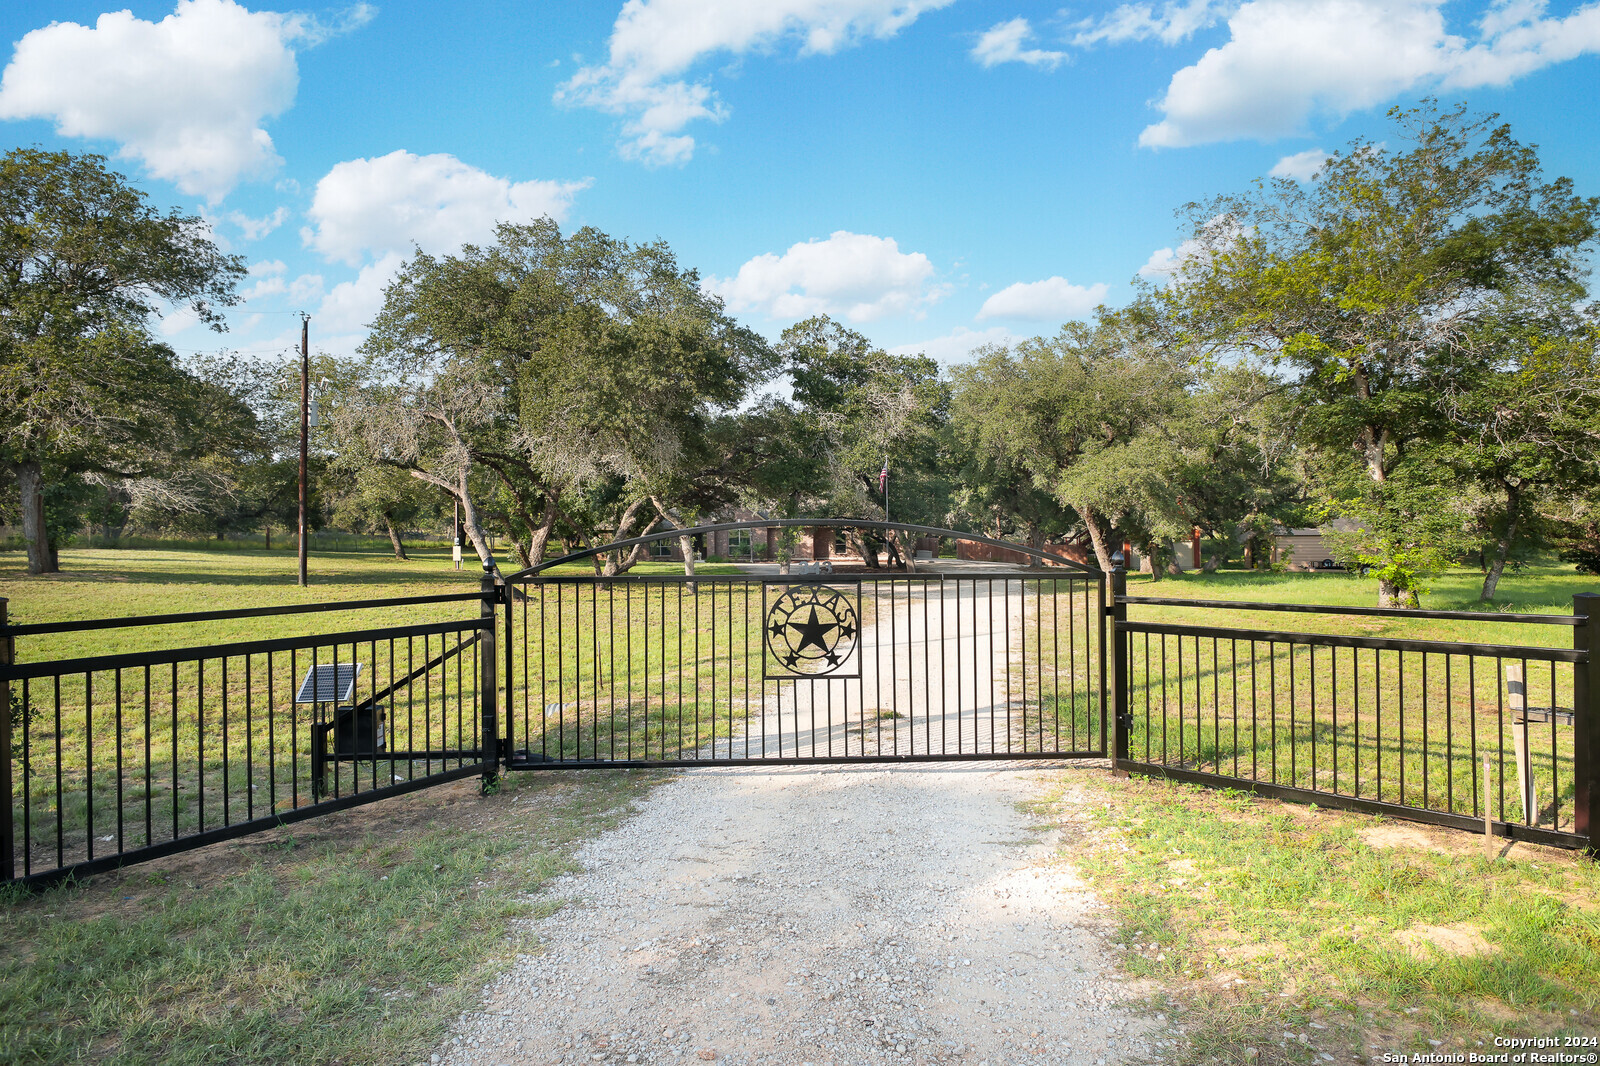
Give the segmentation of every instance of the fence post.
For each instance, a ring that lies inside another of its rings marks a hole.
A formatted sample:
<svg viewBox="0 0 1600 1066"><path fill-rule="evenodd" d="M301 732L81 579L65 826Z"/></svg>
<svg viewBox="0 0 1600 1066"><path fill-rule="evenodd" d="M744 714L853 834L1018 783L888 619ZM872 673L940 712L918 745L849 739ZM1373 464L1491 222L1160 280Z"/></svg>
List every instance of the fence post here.
<svg viewBox="0 0 1600 1066"><path fill-rule="evenodd" d="M480 732L480 747L483 766L482 789L485 793L492 791L497 781L499 765L496 652L496 606L501 596L491 564L485 563L481 584L480 614L487 624L480 631L480 671L479 686L481 721Z"/></svg>
<svg viewBox="0 0 1600 1066"><path fill-rule="evenodd" d="M0 680L0 883L15 879L12 762L11 684L8 677ZM8 619L8 599L0 596L0 669L9 666L14 662L14 640L5 630Z"/></svg>
<svg viewBox="0 0 1600 1066"><path fill-rule="evenodd" d="M1119 559L1111 572L1111 602L1109 608L1112 642L1113 744L1113 770L1117 773L1125 773L1118 764L1130 758L1129 736L1132 720L1128 705L1128 637L1121 624L1127 617L1127 605L1121 601L1126 594L1126 570Z"/></svg>
<svg viewBox="0 0 1600 1066"><path fill-rule="evenodd" d="M1596 639L1596 627L1600 625L1600 594L1588 593L1573 596L1573 613L1584 620L1574 628L1573 647L1586 652L1588 661L1576 664L1574 682L1574 832L1590 839L1585 850L1592 856L1600 855L1600 841L1595 840L1597 806L1600 806L1600 742L1600 639ZM1552 706L1552 730L1556 727Z"/></svg>

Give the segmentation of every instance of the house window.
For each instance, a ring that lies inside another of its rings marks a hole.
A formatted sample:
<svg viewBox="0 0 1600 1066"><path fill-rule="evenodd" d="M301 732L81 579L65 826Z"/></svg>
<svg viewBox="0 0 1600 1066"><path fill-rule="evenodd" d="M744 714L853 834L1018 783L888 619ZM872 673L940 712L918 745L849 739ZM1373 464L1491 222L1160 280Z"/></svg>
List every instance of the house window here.
<svg viewBox="0 0 1600 1066"><path fill-rule="evenodd" d="M649 549L650 558L654 560L671 560L673 556L673 541L669 538L665 538L650 542Z"/></svg>
<svg viewBox="0 0 1600 1066"><path fill-rule="evenodd" d="M834 555L842 555L850 553L851 549L846 540L843 532L836 532L833 541L833 546L832 551Z"/></svg>
<svg viewBox="0 0 1600 1066"><path fill-rule="evenodd" d="M754 547L749 529L731 530L728 537L728 552L729 558L750 560L754 558Z"/></svg>

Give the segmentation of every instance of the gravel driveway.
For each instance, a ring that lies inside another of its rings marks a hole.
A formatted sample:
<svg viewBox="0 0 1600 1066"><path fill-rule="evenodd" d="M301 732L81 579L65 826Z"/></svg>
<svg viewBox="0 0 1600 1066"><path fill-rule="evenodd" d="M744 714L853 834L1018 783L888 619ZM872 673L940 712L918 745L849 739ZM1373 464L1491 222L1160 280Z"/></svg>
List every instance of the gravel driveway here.
<svg viewBox="0 0 1600 1066"><path fill-rule="evenodd" d="M634 818L582 848L583 873L553 882L550 892L572 903L534 926L544 946L485 991L480 1010L464 1015L433 1061L455 1064L588 1063L960 1063L967 1064L1148 1062L1155 1025L1126 1006L1137 992L1117 977L1105 944L1108 917L1068 867L1052 861L1054 839L1017 810L1060 771L968 764L918 767L730 768L693 771L655 790Z"/></svg>

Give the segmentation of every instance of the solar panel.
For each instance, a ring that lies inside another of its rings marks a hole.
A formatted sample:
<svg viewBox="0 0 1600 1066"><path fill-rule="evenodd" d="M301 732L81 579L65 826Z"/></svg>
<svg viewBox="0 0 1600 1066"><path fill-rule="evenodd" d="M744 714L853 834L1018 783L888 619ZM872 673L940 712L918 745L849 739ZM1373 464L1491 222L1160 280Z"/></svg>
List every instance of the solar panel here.
<svg viewBox="0 0 1600 1066"><path fill-rule="evenodd" d="M351 699L360 667L358 663L336 663L309 667L295 698L296 703L346 702Z"/></svg>

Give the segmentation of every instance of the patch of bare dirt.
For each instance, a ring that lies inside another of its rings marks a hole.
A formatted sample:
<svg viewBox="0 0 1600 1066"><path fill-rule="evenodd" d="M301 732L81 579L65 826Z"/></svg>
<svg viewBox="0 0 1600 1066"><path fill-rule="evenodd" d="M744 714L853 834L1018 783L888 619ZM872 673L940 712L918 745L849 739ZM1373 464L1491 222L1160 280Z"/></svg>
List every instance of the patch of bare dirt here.
<svg viewBox="0 0 1600 1066"><path fill-rule="evenodd" d="M1434 953L1447 956L1470 957L1494 953L1499 950L1486 940L1474 926L1462 924L1446 926L1419 924L1396 934L1395 938L1415 957L1426 959Z"/></svg>

